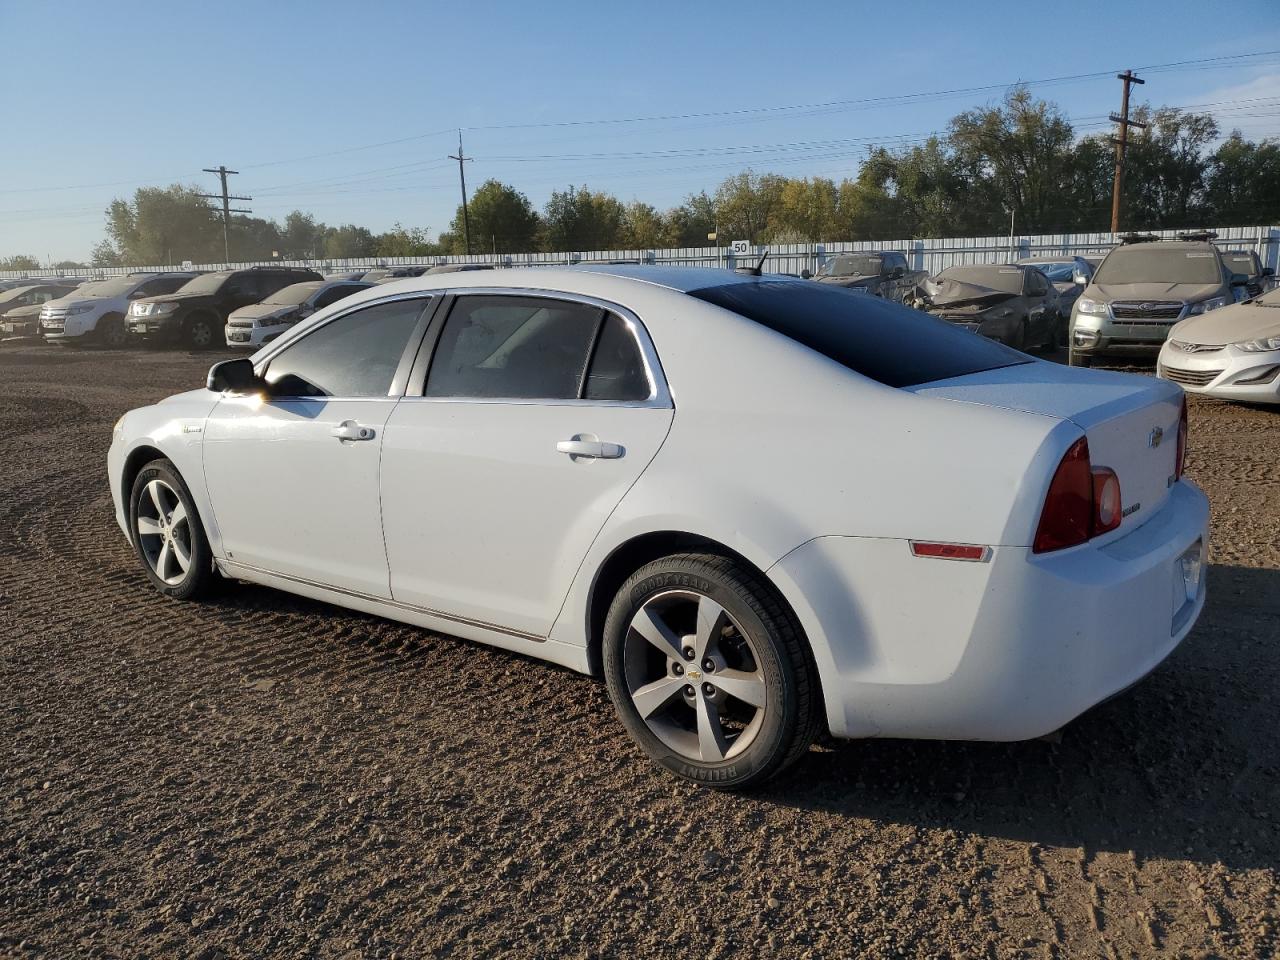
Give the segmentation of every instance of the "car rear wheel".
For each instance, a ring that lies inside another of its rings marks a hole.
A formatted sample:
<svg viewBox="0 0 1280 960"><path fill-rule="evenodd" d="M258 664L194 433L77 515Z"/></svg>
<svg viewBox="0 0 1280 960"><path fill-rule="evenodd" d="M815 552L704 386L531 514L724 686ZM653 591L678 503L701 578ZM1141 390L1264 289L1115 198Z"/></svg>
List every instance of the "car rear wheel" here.
<svg viewBox="0 0 1280 960"><path fill-rule="evenodd" d="M211 551L196 508L187 486L170 460L158 459L147 463L133 481L129 502L129 525L135 551L153 585L162 593L176 599L192 599L207 591L214 579Z"/></svg>
<svg viewBox="0 0 1280 960"><path fill-rule="evenodd" d="M128 335L124 326L123 317L118 314L110 314L102 318L97 325L97 330L99 342L102 346L111 349L118 349L126 345Z"/></svg>
<svg viewBox="0 0 1280 960"><path fill-rule="evenodd" d="M603 665L610 696L624 727L654 761L684 779L723 789L746 788L768 780L805 753L819 730L821 715L816 670L798 625L775 592L759 575L732 559L712 554L680 554L653 561L634 573L618 592L609 610L604 631Z"/></svg>
<svg viewBox="0 0 1280 960"><path fill-rule="evenodd" d="M191 318L187 323L186 332L186 337L189 347L196 350L204 350L213 346L215 335L215 325L212 317L202 314Z"/></svg>

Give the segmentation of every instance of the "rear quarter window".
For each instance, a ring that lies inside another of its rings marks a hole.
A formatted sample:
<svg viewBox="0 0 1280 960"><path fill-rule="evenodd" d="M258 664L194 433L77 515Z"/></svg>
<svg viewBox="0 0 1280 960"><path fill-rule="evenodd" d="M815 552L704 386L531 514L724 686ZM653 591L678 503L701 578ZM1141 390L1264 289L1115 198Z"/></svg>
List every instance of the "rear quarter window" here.
<svg viewBox="0 0 1280 960"><path fill-rule="evenodd" d="M778 332L864 376L891 387L906 387L1029 362L1024 354L903 305L825 285L780 281L731 283L692 291L688 295L728 310Z"/></svg>

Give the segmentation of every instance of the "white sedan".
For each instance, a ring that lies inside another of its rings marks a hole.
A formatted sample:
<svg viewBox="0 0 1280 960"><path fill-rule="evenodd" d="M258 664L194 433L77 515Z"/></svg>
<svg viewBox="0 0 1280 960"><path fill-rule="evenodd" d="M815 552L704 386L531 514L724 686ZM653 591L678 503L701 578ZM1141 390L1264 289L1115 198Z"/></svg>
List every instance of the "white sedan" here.
<svg viewBox="0 0 1280 960"><path fill-rule="evenodd" d="M1222 399L1272 404L1280 403L1280 289L1256 298L1184 320L1172 327L1159 355L1158 376L1179 384L1187 391Z"/></svg>
<svg viewBox="0 0 1280 960"><path fill-rule="evenodd" d="M126 414L116 426L108 463L116 516L154 587L173 598L196 598L220 577L256 582L603 675L623 725L649 756L681 777L738 788L765 780L804 753L815 736L1018 740L1047 734L1146 675L1185 638L1203 607L1208 503L1181 474L1187 422L1181 390L1159 379L1045 363L895 303L801 281L689 268L606 266L427 276L365 291L314 315L251 357L216 364L205 387Z"/></svg>

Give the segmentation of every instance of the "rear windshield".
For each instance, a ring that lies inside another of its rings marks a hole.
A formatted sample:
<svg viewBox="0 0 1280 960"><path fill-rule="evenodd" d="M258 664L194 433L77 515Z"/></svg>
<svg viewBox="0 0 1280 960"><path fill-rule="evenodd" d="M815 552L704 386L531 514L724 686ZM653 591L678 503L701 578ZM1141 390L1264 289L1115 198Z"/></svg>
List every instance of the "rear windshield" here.
<svg viewBox="0 0 1280 960"><path fill-rule="evenodd" d="M1208 284L1221 282L1222 277L1217 254L1211 249L1164 246L1156 242L1119 247L1110 253L1093 279L1098 284L1159 283L1189 283Z"/></svg>
<svg viewBox="0 0 1280 960"><path fill-rule="evenodd" d="M689 295L741 315L822 354L856 372L891 387L905 387L1030 362L1024 354L893 301L859 295L834 286L782 281L764 281L727 284L691 291Z"/></svg>

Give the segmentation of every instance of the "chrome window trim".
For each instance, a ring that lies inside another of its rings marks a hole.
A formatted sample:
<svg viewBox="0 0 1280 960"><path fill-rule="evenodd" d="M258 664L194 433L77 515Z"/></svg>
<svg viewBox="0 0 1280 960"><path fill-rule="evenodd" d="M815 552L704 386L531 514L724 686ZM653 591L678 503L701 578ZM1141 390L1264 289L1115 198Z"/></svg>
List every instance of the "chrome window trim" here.
<svg viewBox="0 0 1280 960"><path fill-rule="evenodd" d="M405 396L403 400L445 403L475 403L558 406L594 406L628 408L673 408L674 404L655 346L642 321L632 310L614 302L588 295L552 289L521 287L474 287L470 288L451 288L446 292L456 298L448 314L442 318L442 331L459 299L469 296L509 296L567 301L597 308L616 315L622 320L639 347L650 390L649 397L643 400L611 400L579 398L465 397L459 396L431 397L424 395L430 374L430 365L426 370L420 392ZM435 348L433 344L431 361L435 360Z"/></svg>

